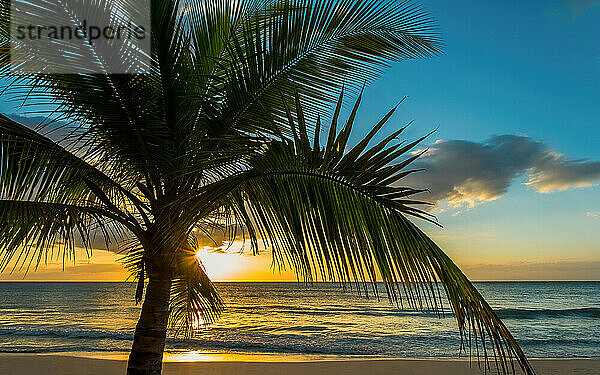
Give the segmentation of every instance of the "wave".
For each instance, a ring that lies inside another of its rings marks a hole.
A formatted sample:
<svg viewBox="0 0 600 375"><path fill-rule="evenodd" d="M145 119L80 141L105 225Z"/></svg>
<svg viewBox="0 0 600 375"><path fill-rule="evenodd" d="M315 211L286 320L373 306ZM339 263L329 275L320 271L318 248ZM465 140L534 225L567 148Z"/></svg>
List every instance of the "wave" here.
<svg viewBox="0 0 600 375"><path fill-rule="evenodd" d="M199 337L185 340L171 338L167 339L168 347L172 350L215 350L269 353L292 353L322 355L343 355L382 356L389 355L387 346L381 347L381 338L366 338L356 337L323 339L323 336L312 337L301 334L274 335L267 332L252 334L246 332L214 332L207 338ZM131 333L98 330L54 329L37 329L18 327L0 328L0 337L4 337L10 341L30 336L37 344L33 345L28 341L17 344L13 343L6 347L0 346L0 352L31 353L46 353L70 351L84 352L128 350L133 337ZM410 348L425 347L424 343L431 341L430 335L411 335L407 337L400 335L405 343L411 342ZM310 333L321 330L317 326L293 327L300 332L305 330ZM457 344L458 337L443 344ZM114 340L114 344L106 345L106 340ZM43 337L47 337L49 341L37 341ZM436 338L437 343L444 342L443 338Z"/></svg>
<svg viewBox="0 0 600 375"><path fill-rule="evenodd" d="M511 319L535 319L553 317L578 318L583 318L600 319L600 308L584 308L562 309L530 309L503 308L495 310L500 318Z"/></svg>
<svg viewBox="0 0 600 375"><path fill-rule="evenodd" d="M34 328L36 329L28 328L0 328L0 336L5 335L10 335L32 337L44 337L42 336L71 338L75 339L79 338L84 339L102 339L125 340L132 340L134 334L114 331L92 330L79 330Z"/></svg>
<svg viewBox="0 0 600 375"><path fill-rule="evenodd" d="M235 330L234 332L211 332L205 337L199 337L188 340L168 339L168 350L203 350L223 352L272 353L291 353L315 355L359 356L375 357L446 357L457 355L458 339L455 332L438 332L434 337L430 334L390 335L383 337L362 337L358 335L350 337L332 337L328 335L308 336L298 334L272 335L267 332L253 333ZM0 346L0 352L30 353L122 351L129 351L132 333L98 330L12 328L0 328L0 342L8 340L11 344L7 346ZM528 337L519 341L533 356L546 357L573 356L572 348L577 347L582 357L596 356L600 341L593 337L571 339L566 337L558 337L532 338ZM29 336L34 338L29 340L21 340ZM48 337L44 341L39 337Z"/></svg>
<svg viewBox="0 0 600 375"><path fill-rule="evenodd" d="M578 337L570 339L566 338L530 338L518 340L521 345L534 347L547 346L572 346L583 347L598 348L600 345L600 340L596 339L582 339Z"/></svg>
<svg viewBox="0 0 600 375"><path fill-rule="evenodd" d="M288 306L268 306L269 310L274 312L286 314L291 316L296 315L301 316L305 315L310 316L327 316L337 314L347 314L371 317L423 317L427 318L439 316L435 311L428 311L393 309L386 309L382 308L361 310L357 308L340 308L336 307L332 308L291 308ZM600 319L600 308L587 307L589 308L551 309L497 308L493 310L502 318L511 319L534 319L554 317L572 317ZM439 317L448 318L452 319L455 315L448 307L444 307L444 311L440 311ZM242 310L244 309L236 306L233 310Z"/></svg>

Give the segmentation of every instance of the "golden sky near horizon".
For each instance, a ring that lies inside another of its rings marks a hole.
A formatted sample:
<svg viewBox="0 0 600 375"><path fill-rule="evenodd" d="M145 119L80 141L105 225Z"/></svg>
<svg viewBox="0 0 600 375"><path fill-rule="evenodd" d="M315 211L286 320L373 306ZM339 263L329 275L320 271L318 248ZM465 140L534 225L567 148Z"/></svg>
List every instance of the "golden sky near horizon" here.
<svg viewBox="0 0 600 375"><path fill-rule="evenodd" d="M506 244L500 243L498 250L477 255L474 251L469 251L471 246L479 247L478 240L483 244L491 244L490 238L484 234L470 237L470 246L464 245L468 238L449 238L438 234L432 236L448 253L468 276L471 280L600 280L600 261L592 257L580 257L568 259L555 259L548 257L535 258L520 256L508 256L500 250ZM90 259L84 250L77 252L77 261L67 261L63 267L62 260L58 259L40 265L38 269L27 272L17 269L12 272L8 269L0 275L0 281L125 281L129 275L118 261L121 255L103 250L94 250ZM212 280L217 281L296 281L296 276L290 269L279 271L273 269L270 252L264 252L258 256L253 256L247 251L240 251L241 243L224 253L220 251L212 251L207 247L198 250L198 255ZM455 251L457 244L462 244L461 251ZM488 253L497 254L493 257Z"/></svg>

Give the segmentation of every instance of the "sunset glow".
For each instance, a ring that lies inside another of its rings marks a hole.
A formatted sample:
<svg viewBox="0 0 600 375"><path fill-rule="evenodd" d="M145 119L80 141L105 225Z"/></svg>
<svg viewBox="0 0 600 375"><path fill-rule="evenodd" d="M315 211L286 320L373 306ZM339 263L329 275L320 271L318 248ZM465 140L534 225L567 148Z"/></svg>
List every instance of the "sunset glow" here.
<svg viewBox="0 0 600 375"><path fill-rule="evenodd" d="M232 253L224 253L217 249L206 246L199 249L196 254L197 257L204 266L209 277L213 280L221 280L234 279L242 275L244 271L244 256L238 252Z"/></svg>

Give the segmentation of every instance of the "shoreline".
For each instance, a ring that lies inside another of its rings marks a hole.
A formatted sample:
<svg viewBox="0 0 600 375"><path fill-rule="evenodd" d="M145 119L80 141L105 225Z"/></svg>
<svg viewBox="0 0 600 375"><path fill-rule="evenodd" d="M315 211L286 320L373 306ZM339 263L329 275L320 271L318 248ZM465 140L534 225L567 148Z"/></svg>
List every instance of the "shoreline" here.
<svg viewBox="0 0 600 375"><path fill-rule="evenodd" d="M468 355L447 357L443 356L419 357L388 357L384 356L325 354L316 354L272 352L230 351L198 350L168 350L164 351L163 363L185 363L208 362L259 362L263 363L278 362L334 362L357 361L430 361L455 362L467 362L477 363L476 356L469 359ZM28 356L83 358L87 359L104 360L127 361L130 351L65 351L63 352L0 352L0 357L30 357ZM573 357L569 358L559 357L528 357L531 362L560 361L600 361L600 357Z"/></svg>
<svg viewBox="0 0 600 375"><path fill-rule="evenodd" d="M254 375L277 375L281 374L298 375L308 374L315 375L329 375L339 373L351 375L365 374L374 375L408 374L423 375L457 375L484 374L483 368L478 369L476 360L471 361L471 367L468 359L439 359L435 358L419 359L404 358L400 359L363 358L329 359L316 360L312 359L299 360L292 355L280 355L269 360L260 355L245 355L244 359L232 357L225 359L215 356L207 355L196 360L166 360L163 366L163 375L207 373L213 375L229 375L233 374ZM120 358L112 354L105 356L94 356L90 353L54 353L50 354L16 353L0 353L0 374L9 375L42 373L46 375L101 375L124 374L126 367L126 353L119 353ZM538 375L585 374L600 374L600 359L532 359L531 362ZM491 370L495 371L493 363ZM523 373L517 370L516 374Z"/></svg>

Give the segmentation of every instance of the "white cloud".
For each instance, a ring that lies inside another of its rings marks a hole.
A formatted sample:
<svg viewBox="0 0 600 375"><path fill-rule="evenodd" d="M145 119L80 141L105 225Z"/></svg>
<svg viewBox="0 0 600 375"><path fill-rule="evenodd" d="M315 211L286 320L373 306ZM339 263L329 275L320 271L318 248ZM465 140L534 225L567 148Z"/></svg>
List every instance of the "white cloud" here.
<svg viewBox="0 0 600 375"><path fill-rule="evenodd" d="M575 188L589 187L600 183L600 162L584 160L573 160L553 150L546 143L535 141L526 136L504 135L492 137L484 142L475 142L459 140L443 140L435 142L424 156L414 163L413 167L425 169L427 171L413 174L400 182L409 186L429 188L432 193L425 198L436 203L446 199L451 207L473 207L479 204L496 200L505 195L514 180L522 176L528 176L527 186L540 193L550 193Z"/></svg>

